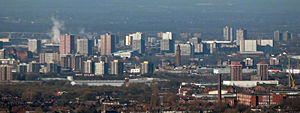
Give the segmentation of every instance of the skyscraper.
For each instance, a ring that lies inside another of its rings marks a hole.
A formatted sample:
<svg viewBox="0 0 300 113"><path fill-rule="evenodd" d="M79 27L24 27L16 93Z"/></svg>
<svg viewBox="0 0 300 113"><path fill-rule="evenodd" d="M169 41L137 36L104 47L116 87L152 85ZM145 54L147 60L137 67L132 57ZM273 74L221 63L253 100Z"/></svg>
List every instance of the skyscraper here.
<svg viewBox="0 0 300 113"><path fill-rule="evenodd" d="M77 48L75 49L77 49L76 53L84 55L91 55L92 53L92 48L94 45L93 40L85 39L77 39Z"/></svg>
<svg viewBox="0 0 300 113"><path fill-rule="evenodd" d="M210 53L211 54L215 53L217 50L217 43L215 42L211 43L209 43L209 47Z"/></svg>
<svg viewBox="0 0 300 113"><path fill-rule="evenodd" d="M95 75L98 76L102 76L107 74L108 72L108 67L107 63L103 62L105 61L99 61L101 62L96 62L95 65Z"/></svg>
<svg viewBox="0 0 300 113"><path fill-rule="evenodd" d="M163 39L162 41L161 39L160 48L161 52L171 52L169 53L174 52L174 41L172 40L167 39Z"/></svg>
<svg viewBox="0 0 300 113"><path fill-rule="evenodd" d="M28 42L28 51L30 51L34 53L39 53L41 49L41 41L36 39L29 39Z"/></svg>
<svg viewBox="0 0 300 113"><path fill-rule="evenodd" d="M274 39L275 41L279 41L282 40L282 32L281 34L279 30L275 30L277 31L274 31Z"/></svg>
<svg viewBox="0 0 300 113"><path fill-rule="evenodd" d="M162 33L162 39L165 40L172 40L173 38L172 32L164 32L166 33Z"/></svg>
<svg viewBox="0 0 300 113"><path fill-rule="evenodd" d="M60 38L60 44L59 51L60 49L60 54L70 54L75 53L75 40L74 35L64 34L66 35L61 35Z"/></svg>
<svg viewBox="0 0 300 113"><path fill-rule="evenodd" d="M204 53L205 52L205 48L207 48L206 45L207 44L201 43L193 45L195 55L196 54Z"/></svg>
<svg viewBox="0 0 300 113"><path fill-rule="evenodd" d="M84 73L93 74L94 72L95 67L93 66L95 66L93 61L91 60L86 60L88 61L84 61Z"/></svg>
<svg viewBox="0 0 300 113"><path fill-rule="evenodd" d="M193 45L201 43L202 40L198 37L194 37L190 39L189 38L189 42Z"/></svg>
<svg viewBox="0 0 300 113"><path fill-rule="evenodd" d="M123 74L123 63L118 60L115 60L111 62L111 68L110 68L112 76L113 75L119 75Z"/></svg>
<svg viewBox="0 0 300 113"><path fill-rule="evenodd" d="M101 50L99 51L101 51L101 55L111 55L111 52L112 54L115 50L115 38L116 36L109 33L105 33L107 34L104 34L100 36L101 40L101 46L100 44L101 48L100 46Z"/></svg>
<svg viewBox="0 0 300 113"><path fill-rule="evenodd" d="M4 81L11 80L13 79L12 74L12 67L8 65L0 65L0 81Z"/></svg>
<svg viewBox="0 0 300 113"><path fill-rule="evenodd" d="M198 53L198 54L202 52L203 52L203 44L201 42L202 40L198 37L194 37L190 39L189 40L189 41L192 45L192 47L194 51L192 52L197 53Z"/></svg>
<svg viewBox="0 0 300 113"><path fill-rule="evenodd" d="M181 52L180 45L177 45L176 50L176 66L180 66L181 64Z"/></svg>
<svg viewBox="0 0 300 113"><path fill-rule="evenodd" d="M153 64L148 61L143 61L145 62L141 63L141 74L144 74L153 73L154 68L153 70Z"/></svg>
<svg viewBox="0 0 300 113"><path fill-rule="evenodd" d="M291 39L292 39L292 34L287 31L285 31L284 33L283 31L282 37L283 41L287 41Z"/></svg>
<svg viewBox="0 0 300 113"><path fill-rule="evenodd" d="M83 72L84 70L84 61L88 60L87 59L87 57L82 56L84 55L77 54L75 56L74 54L71 58L71 66L73 70Z"/></svg>
<svg viewBox="0 0 300 113"><path fill-rule="evenodd" d="M178 45L180 46L180 55L185 56L189 56L193 55L194 51L194 50L191 44L189 43L182 43L184 44L175 44L176 49L175 53L176 55Z"/></svg>
<svg viewBox="0 0 300 113"><path fill-rule="evenodd" d="M171 32L164 32L166 33L162 33L162 39L160 43L160 48L161 52L174 52L174 45L173 36Z"/></svg>
<svg viewBox="0 0 300 113"><path fill-rule="evenodd" d="M57 63L59 62L59 56L61 56L57 53L40 53L39 62L42 63L48 63L52 62Z"/></svg>
<svg viewBox="0 0 300 113"><path fill-rule="evenodd" d="M66 55L61 55L60 62L60 66L63 68L72 68L72 56L68 54L69 55L64 54Z"/></svg>
<svg viewBox="0 0 300 113"><path fill-rule="evenodd" d="M268 64L264 62L261 62L257 64L257 74L261 79L262 80L268 80Z"/></svg>
<svg viewBox="0 0 300 113"><path fill-rule="evenodd" d="M230 73L231 77L231 81L241 81L242 79L242 64L235 62L231 64L231 69Z"/></svg>
<svg viewBox="0 0 300 113"><path fill-rule="evenodd" d="M247 30L245 30L240 28L240 30L239 28L236 32L236 41L237 45L240 45L242 39L243 40L247 39Z"/></svg>
<svg viewBox="0 0 300 113"><path fill-rule="evenodd" d="M131 46L132 44L133 36L130 34L126 36L125 39L125 46Z"/></svg>
<svg viewBox="0 0 300 113"><path fill-rule="evenodd" d="M232 27L225 26L223 29L223 36L226 41L233 41L234 39L234 35L233 32L234 34L233 29Z"/></svg>
<svg viewBox="0 0 300 113"><path fill-rule="evenodd" d="M136 32L135 35L132 40L132 48L133 50L137 50L140 54L143 54L145 51L145 42L143 36L144 35L140 32Z"/></svg>

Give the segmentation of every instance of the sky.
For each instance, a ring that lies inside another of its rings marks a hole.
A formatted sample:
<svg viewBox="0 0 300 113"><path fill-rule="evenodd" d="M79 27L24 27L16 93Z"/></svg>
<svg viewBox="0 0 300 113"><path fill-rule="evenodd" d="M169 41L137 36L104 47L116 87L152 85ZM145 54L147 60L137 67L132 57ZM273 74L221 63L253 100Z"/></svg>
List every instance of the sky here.
<svg viewBox="0 0 300 113"><path fill-rule="evenodd" d="M227 25L237 28L246 28L254 36L265 35L263 33L272 34L273 30L288 30L292 32L300 31L299 23L300 17L300 0L0 0L0 32L50 32L52 25L51 16L61 21L65 26L64 32L79 32L81 28L89 32L132 32L136 31L147 32L168 31L177 32L201 32L208 37L215 37L220 36L222 28Z"/></svg>

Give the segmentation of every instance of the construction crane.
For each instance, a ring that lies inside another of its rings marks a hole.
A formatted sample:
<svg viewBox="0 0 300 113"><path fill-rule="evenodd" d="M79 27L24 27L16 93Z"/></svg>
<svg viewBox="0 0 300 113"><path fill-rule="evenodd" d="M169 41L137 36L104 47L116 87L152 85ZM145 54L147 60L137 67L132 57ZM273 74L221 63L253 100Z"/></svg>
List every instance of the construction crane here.
<svg viewBox="0 0 300 113"><path fill-rule="evenodd" d="M289 84L289 88L295 88L295 81L291 73L291 58L289 55L288 60L288 68L289 76L288 74ZM292 69L292 74L293 72L293 67Z"/></svg>

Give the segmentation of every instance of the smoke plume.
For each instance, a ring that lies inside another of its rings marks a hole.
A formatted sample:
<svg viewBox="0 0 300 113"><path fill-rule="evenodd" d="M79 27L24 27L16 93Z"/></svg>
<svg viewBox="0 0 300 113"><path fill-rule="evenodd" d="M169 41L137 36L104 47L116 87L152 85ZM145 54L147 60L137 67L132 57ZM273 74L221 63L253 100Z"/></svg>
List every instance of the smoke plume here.
<svg viewBox="0 0 300 113"><path fill-rule="evenodd" d="M62 21L60 21L53 17L51 17L51 19L53 23L51 35L52 38L51 39L52 43L59 43L60 41L60 30L63 30L64 29L64 25Z"/></svg>
<svg viewBox="0 0 300 113"><path fill-rule="evenodd" d="M79 33L80 35L86 38L91 39L93 38L93 35L91 33L87 33L85 32L85 28L80 28Z"/></svg>

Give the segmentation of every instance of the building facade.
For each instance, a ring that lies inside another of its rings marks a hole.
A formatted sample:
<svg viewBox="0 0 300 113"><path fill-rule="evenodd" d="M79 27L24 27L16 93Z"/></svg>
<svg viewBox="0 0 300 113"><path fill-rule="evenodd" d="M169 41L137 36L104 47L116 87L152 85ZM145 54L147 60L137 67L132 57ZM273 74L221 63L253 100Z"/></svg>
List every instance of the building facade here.
<svg viewBox="0 0 300 113"><path fill-rule="evenodd" d="M241 81L242 79L242 64L235 62L231 64L231 68L230 73L231 77L231 81Z"/></svg>
<svg viewBox="0 0 300 113"><path fill-rule="evenodd" d="M91 60L87 60L85 61L84 62L84 73L90 74L94 74L95 70L95 67L93 66L95 66L93 61Z"/></svg>
<svg viewBox="0 0 300 113"><path fill-rule="evenodd" d="M41 49L41 41L36 39L29 39L28 42L28 51L30 51L34 53L39 53Z"/></svg>
<svg viewBox="0 0 300 113"><path fill-rule="evenodd" d="M101 48L100 46L101 55L111 55L111 53L115 52L115 42L116 36L112 34L107 33L105 34L104 34L100 36L101 40L101 45L100 43Z"/></svg>
<svg viewBox="0 0 300 113"><path fill-rule="evenodd" d="M12 66L6 65L0 65L0 81L6 81L13 80L12 71Z"/></svg>
<svg viewBox="0 0 300 113"><path fill-rule="evenodd" d="M87 55L91 55L93 51L92 50L92 49L94 45L93 40L85 39L77 39L76 42L77 40L76 53L78 54Z"/></svg>
<svg viewBox="0 0 300 113"><path fill-rule="evenodd" d="M143 61L145 62L141 63L141 74L146 74L153 73L154 68L153 70L153 64L148 61Z"/></svg>
<svg viewBox="0 0 300 113"><path fill-rule="evenodd" d="M234 40L234 36L233 32L234 34L233 29L232 27L225 26L223 29L223 34L224 40L229 41L233 41Z"/></svg>
<svg viewBox="0 0 300 113"><path fill-rule="evenodd" d="M113 60L115 61L112 61L110 66L112 67L110 69L111 73L109 74L115 75L119 75L123 74L123 63L118 60Z"/></svg>
<svg viewBox="0 0 300 113"><path fill-rule="evenodd" d="M180 54L182 56L190 56L194 54L194 50L191 44L189 43L184 43L184 44L175 44L175 48L177 48L178 45L180 46L180 51L181 49ZM175 53L176 55L176 50Z"/></svg>
<svg viewBox="0 0 300 113"><path fill-rule="evenodd" d="M276 41L281 41L282 39L282 32L281 34L279 30L275 30L277 31L274 31L274 38L272 38Z"/></svg>
<svg viewBox="0 0 300 113"><path fill-rule="evenodd" d="M64 34L66 35L61 35L60 38L60 44L59 48L60 54L70 54L75 53L75 37L74 35Z"/></svg>
<svg viewBox="0 0 300 113"><path fill-rule="evenodd" d="M242 39L243 40L247 39L247 30L241 29L242 28L236 30L236 41L237 45L240 45Z"/></svg>
<svg viewBox="0 0 300 113"><path fill-rule="evenodd" d="M268 80L268 64L264 62L259 62L257 65L257 74L261 79L262 80Z"/></svg>
<svg viewBox="0 0 300 113"><path fill-rule="evenodd" d="M107 63L103 62L105 61L99 61L101 62L96 62L95 65L95 75L98 76L103 76L107 74L108 74L108 67Z"/></svg>
<svg viewBox="0 0 300 113"><path fill-rule="evenodd" d="M137 50L139 54L143 54L145 51L145 43L143 35L141 32L137 32L136 34L135 32L135 37L133 37L132 42L132 48L133 50Z"/></svg>

